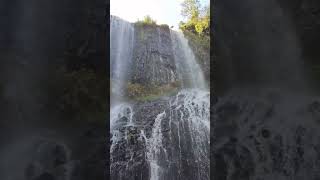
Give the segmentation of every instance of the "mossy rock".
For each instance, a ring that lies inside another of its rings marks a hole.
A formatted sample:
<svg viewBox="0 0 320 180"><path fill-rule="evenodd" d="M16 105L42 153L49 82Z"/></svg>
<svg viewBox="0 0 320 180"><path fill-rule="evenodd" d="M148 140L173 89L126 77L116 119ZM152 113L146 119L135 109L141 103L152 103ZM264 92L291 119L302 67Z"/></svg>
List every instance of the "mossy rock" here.
<svg viewBox="0 0 320 180"><path fill-rule="evenodd" d="M127 84L126 91L126 95L129 99L137 101L148 101L158 99L164 96L170 96L177 93L181 85L182 84L178 81L176 81L168 84L160 85L152 85L146 86L141 84L128 82Z"/></svg>

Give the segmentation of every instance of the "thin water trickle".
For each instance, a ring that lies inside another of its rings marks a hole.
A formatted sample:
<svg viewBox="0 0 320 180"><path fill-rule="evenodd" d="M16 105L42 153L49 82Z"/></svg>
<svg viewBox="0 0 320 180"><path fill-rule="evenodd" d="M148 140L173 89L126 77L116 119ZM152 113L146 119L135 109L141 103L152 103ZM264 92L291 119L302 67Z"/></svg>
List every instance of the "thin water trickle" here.
<svg viewBox="0 0 320 180"><path fill-rule="evenodd" d="M157 116L154 123L152 131L152 136L147 142L147 147L146 145L147 153L147 158L149 162L150 166L150 180L159 180L161 175L161 168L158 163L159 158L161 150L165 149L164 148L162 144L163 135L162 134L161 125L162 119L167 115L165 114L167 113L163 112Z"/></svg>

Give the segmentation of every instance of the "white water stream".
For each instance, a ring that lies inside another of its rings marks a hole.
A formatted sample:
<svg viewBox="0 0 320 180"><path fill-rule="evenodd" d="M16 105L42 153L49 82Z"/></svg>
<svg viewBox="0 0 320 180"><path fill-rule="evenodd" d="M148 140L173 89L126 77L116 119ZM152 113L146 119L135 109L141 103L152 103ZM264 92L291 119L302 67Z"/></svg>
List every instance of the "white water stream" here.
<svg viewBox="0 0 320 180"><path fill-rule="evenodd" d="M171 42L173 46L174 58L178 77L182 83L183 88L175 97L171 97L168 103L166 110L157 115L152 126L151 134L147 136L145 129L141 128L138 132L140 132L140 141L145 143L146 160L149 165L149 178L145 177L142 179L158 180L162 180L170 178L169 172L173 166L170 157L179 156L179 160L175 162L178 170L176 178L182 179L187 175L183 175L183 171L189 168L190 164L185 164L183 157L186 152L191 155L192 165L193 179L198 180L208 180L210 172L209 167L210 121L209 117L210 105L210 94L207 88L203 73L198 63L192 50L188 45L188 41L182 33L177 32L170 30L171 38ZM133 106L127 102L122 97L125 83L130 74L129 69L132 57L134 37L134 29L133 25L118 18L111 18L111 76L114 81L114 85L112 89L110 125L111 139L112 143L110 153L116 152L117 148L115 148L118 143L125 142L129 145L127 134L135 125ZM165 124L168 125L169 136L167 140L163 132ZM159 42L158 46L161 46L160 32L157 28ZM130 151L130 162L134 153ZM131 179L128 177L119 177L119 179ZM125 166L130 166L128 161ZM162 60L160 55L160 62ZM113 157L111 155L111 162Z"/></svg>

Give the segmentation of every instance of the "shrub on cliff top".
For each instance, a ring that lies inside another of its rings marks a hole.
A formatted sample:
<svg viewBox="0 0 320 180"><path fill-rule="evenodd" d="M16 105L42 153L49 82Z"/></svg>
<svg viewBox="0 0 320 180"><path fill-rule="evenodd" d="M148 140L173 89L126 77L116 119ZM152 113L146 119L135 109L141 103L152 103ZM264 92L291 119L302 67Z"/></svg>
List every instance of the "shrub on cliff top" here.
<svg viewBox="0 0 320 180"><path fill-rule="evenodd" d="M141 26L146 25L157 25L155 20L154 20L148 15L146 16L145 16L143 20L139 20L135 23L138 25L143 25Z"/></svg>

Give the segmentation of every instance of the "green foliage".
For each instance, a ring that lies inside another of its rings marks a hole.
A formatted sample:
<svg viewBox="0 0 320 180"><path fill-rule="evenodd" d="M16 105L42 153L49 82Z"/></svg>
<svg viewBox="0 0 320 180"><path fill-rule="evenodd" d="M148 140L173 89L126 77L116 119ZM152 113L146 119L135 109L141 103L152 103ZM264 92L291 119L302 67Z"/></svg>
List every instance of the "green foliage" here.
<svg viewBox="0 0 320 180"><path fill-rule="evenodd" d="M200 4L199 0L184 0L181 4L182 7L181 14L185 17L191 20L194 20L198 18L200 14Z"/></svg>
<svg viewBox="0 0 320 180"><path fill-rule="evenodd" d="M150 24L156 24L156 21L152 19L148 14L147 16L145 16L143 21L145 22L143 23Z"/></svg>
<svg viewBox="0 0 320 180"><path fill-rule="evenodd" d="M184 31L184 35L186 36L189 41L190 45L193 47L197 47L198 49L202 49L204 51L209 52L210 50L210 36L198 36L198 35L193 33L189 31Z"/></svg>
<svg viewBox="0 0 320 180"><path fill-rule="evenodd" d="M188 20L185 22L181 21L179 24L179 28L183 31L189 31L199 35L209 35L210 33L210 9L208 5L203 8L202 9L198 0L184 0L182 4L181 3L182 7L181 14Z"/></svg>
<svg viewBox="0 0 320 180"><path fill-rule="evenodd" d="M157 25L155 20L154 20L148 15L146 16L145 16L143 20L139 20L135 23L138 25L144 26L147 25Z"/></svg>
<svg viewBox="0 0 320 180"><path fill-rule="evenodd" d="M168 84L162 85L161 86L155 85L145 86L141 84L135 83L130 83L132 82L127 83L126 92L127 97L134 100L141 101L145 101L154 100L164 96L172 95L176 93L180 87L180 83L179 81L175 81Z"/></svg>

